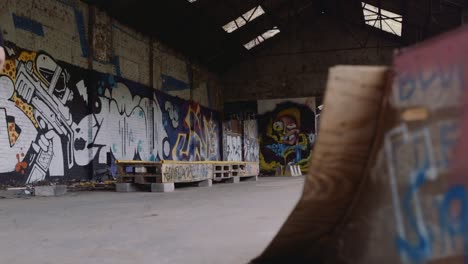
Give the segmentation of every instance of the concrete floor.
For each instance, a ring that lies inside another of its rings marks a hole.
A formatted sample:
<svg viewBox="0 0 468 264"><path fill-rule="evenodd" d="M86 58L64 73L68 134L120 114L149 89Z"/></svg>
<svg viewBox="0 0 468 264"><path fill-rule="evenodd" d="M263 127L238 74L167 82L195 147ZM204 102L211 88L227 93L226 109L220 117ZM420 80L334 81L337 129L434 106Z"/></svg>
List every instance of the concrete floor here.
<svg viewBox="0 0 468 264"><path fill-rule="evenodd" d="M177 189L172 193L133 193L91 192L71 193L64 197L20 199L0 199L0 263L11 264L128 264L132 263L145 264L244 264L261 252L274 235L291 210L302 190L303 178L264 178L257 182L243 182L239 184L217 184L209 188L198 187Z"/></svg>

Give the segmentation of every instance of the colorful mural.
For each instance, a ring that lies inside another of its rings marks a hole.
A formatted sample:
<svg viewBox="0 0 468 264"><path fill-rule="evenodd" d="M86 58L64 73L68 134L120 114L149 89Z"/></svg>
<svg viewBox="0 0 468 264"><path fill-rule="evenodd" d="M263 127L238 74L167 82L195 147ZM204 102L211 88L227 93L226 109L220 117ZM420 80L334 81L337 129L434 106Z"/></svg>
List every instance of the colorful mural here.
<svg viewBox="0 0 468 264"><path fill-rule="evenodd" d="M220 160L220 128L219 114L194 103L170 96L142 85L115 76L82 69L56 60L47 53L26 51L8 42L6 65L0 75L0 157L3 161L0 165L0 184L27 184L47 180L67 181L77 179L90 178L94 168L105 166L108 152L116 159L129 160Z"/></svg>
<svg viewBox="0 0 468 264"><path fill-rule="evenodd" d="M300 165L304 173L308 168L308 162L311 158L313 145L315 141L315 98L295 98L297 99L275 100L262 100L258 101L259 126L260 162L260 166L263 173L268 174L273 174L278 166L284 166L288 164L295 164Z"/></svg>

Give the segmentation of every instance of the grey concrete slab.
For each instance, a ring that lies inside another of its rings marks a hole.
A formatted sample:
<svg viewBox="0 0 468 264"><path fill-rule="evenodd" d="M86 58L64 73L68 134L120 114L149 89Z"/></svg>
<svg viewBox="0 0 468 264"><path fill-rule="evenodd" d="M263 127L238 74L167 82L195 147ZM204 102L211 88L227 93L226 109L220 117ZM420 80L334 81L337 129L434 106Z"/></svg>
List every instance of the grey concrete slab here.
<svg viewBox="0 0 468 264"><path fill-rule="evenodd" d="M116 183L116 192L137 192L138 190L138 186L136 184L132 183Z"/></svg>
<svg viewBox="0 0 468 264"><path fill-rule="evenodd" d="M175 189L175 184L173 183L152 183L151 186L151 192L173 192Z"/></svg>
<svg viewBox="0 0 468 264"><path fill-rule="evenodd" d="M241 176L240 181L258 181L259 177L257 176L251 176L249 177L242 177Z"/></svg>
<svg viewBox="0 0 468 264"><path fill-rule="evenodd" d="M239 183L240 181L240 177L238 176L234 176L226 180L226 182L231 183Z"/></svg>
<svg viewBox="0 0 468 264"><path fill-rule="evenodd" d="M212 180L210 179L202 181L196 183L197 186L200 187L211 187L213 184Z"/></svg>
<svg viewBox="0 0 468 264"><path fill-rule="evenodd" d="M219 184L209 188L194 187L177 189L170 193L135 192L131 193L101 192L89 192L71 193L54 199L38 197L27 199L0 199L0 249L1 263L16 264L25 264L33 262L37 264L165 264L237 264L246 263L262 251L277 231L292 209L302 190L303 178L282 177L282 178L262 178L257 182L242 182L238 184Z"/></svg>
<svg viewBox="0 0 468 264"><path fill-rule="evenodd" d="M64 196L67 192L67 186L65 185L56 185L52 186L35 186L34 189L34 194L35 196L44 197Z"/></svg>

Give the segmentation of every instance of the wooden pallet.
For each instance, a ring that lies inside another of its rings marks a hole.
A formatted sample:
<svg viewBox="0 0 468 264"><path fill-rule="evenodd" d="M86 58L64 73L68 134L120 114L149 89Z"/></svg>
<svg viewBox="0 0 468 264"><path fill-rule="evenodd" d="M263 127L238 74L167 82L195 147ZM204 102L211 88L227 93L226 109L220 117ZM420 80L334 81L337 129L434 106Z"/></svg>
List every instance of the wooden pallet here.
<svg viewBox="0 0 468 264"><path fill-rule="evenodd" d="M194 162L176 161L148 162L146 161L128 161L116 160L118 182L126 182L142 184L163 183L193 183L202 182L208 180L221 181L231 179L234 177L245 178L253 178L258 176L259 167L259 163L237 162L205 161Z"/></svg>
<svg viewBox="0 0 468 264"><path fill-rule="evenodd" d="M162 165L160 162L140 161L136 161L116 160L117 172L117 182L128 182L145 184L148 183L154 183L158 182L158 178L161 178L161 169Z"/></svg>

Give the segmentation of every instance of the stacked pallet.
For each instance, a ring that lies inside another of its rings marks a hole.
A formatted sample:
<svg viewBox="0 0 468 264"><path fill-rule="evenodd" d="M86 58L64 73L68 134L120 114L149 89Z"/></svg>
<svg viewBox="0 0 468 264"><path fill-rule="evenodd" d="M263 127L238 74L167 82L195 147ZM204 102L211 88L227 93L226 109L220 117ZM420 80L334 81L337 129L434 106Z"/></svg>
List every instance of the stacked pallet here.
<svg viewBox="0 0 468 264"><path fill-rule="evenodd" d="M158 162L144 161L130 161L116 160L117 172L118 183L124 183L128 182L144 184L160 182L161 178L161 171L162 163Z"/></svg>
<svg viewBox="0 0 468 264"><path fill-rule="evenodd" d="M174 190L176 184L193 184L197 186L211 186L213 181L238 182L242 180L257 180L259 172L259 164L248 162L230 162L208 161L189 162L187 161L164 161L160 162L142 161L126 161L116 160L118 182L116 186L117 190L125 191L137 190L128 184L134 184L151 185L151 190L162 191L170 191Z"/></svg>

